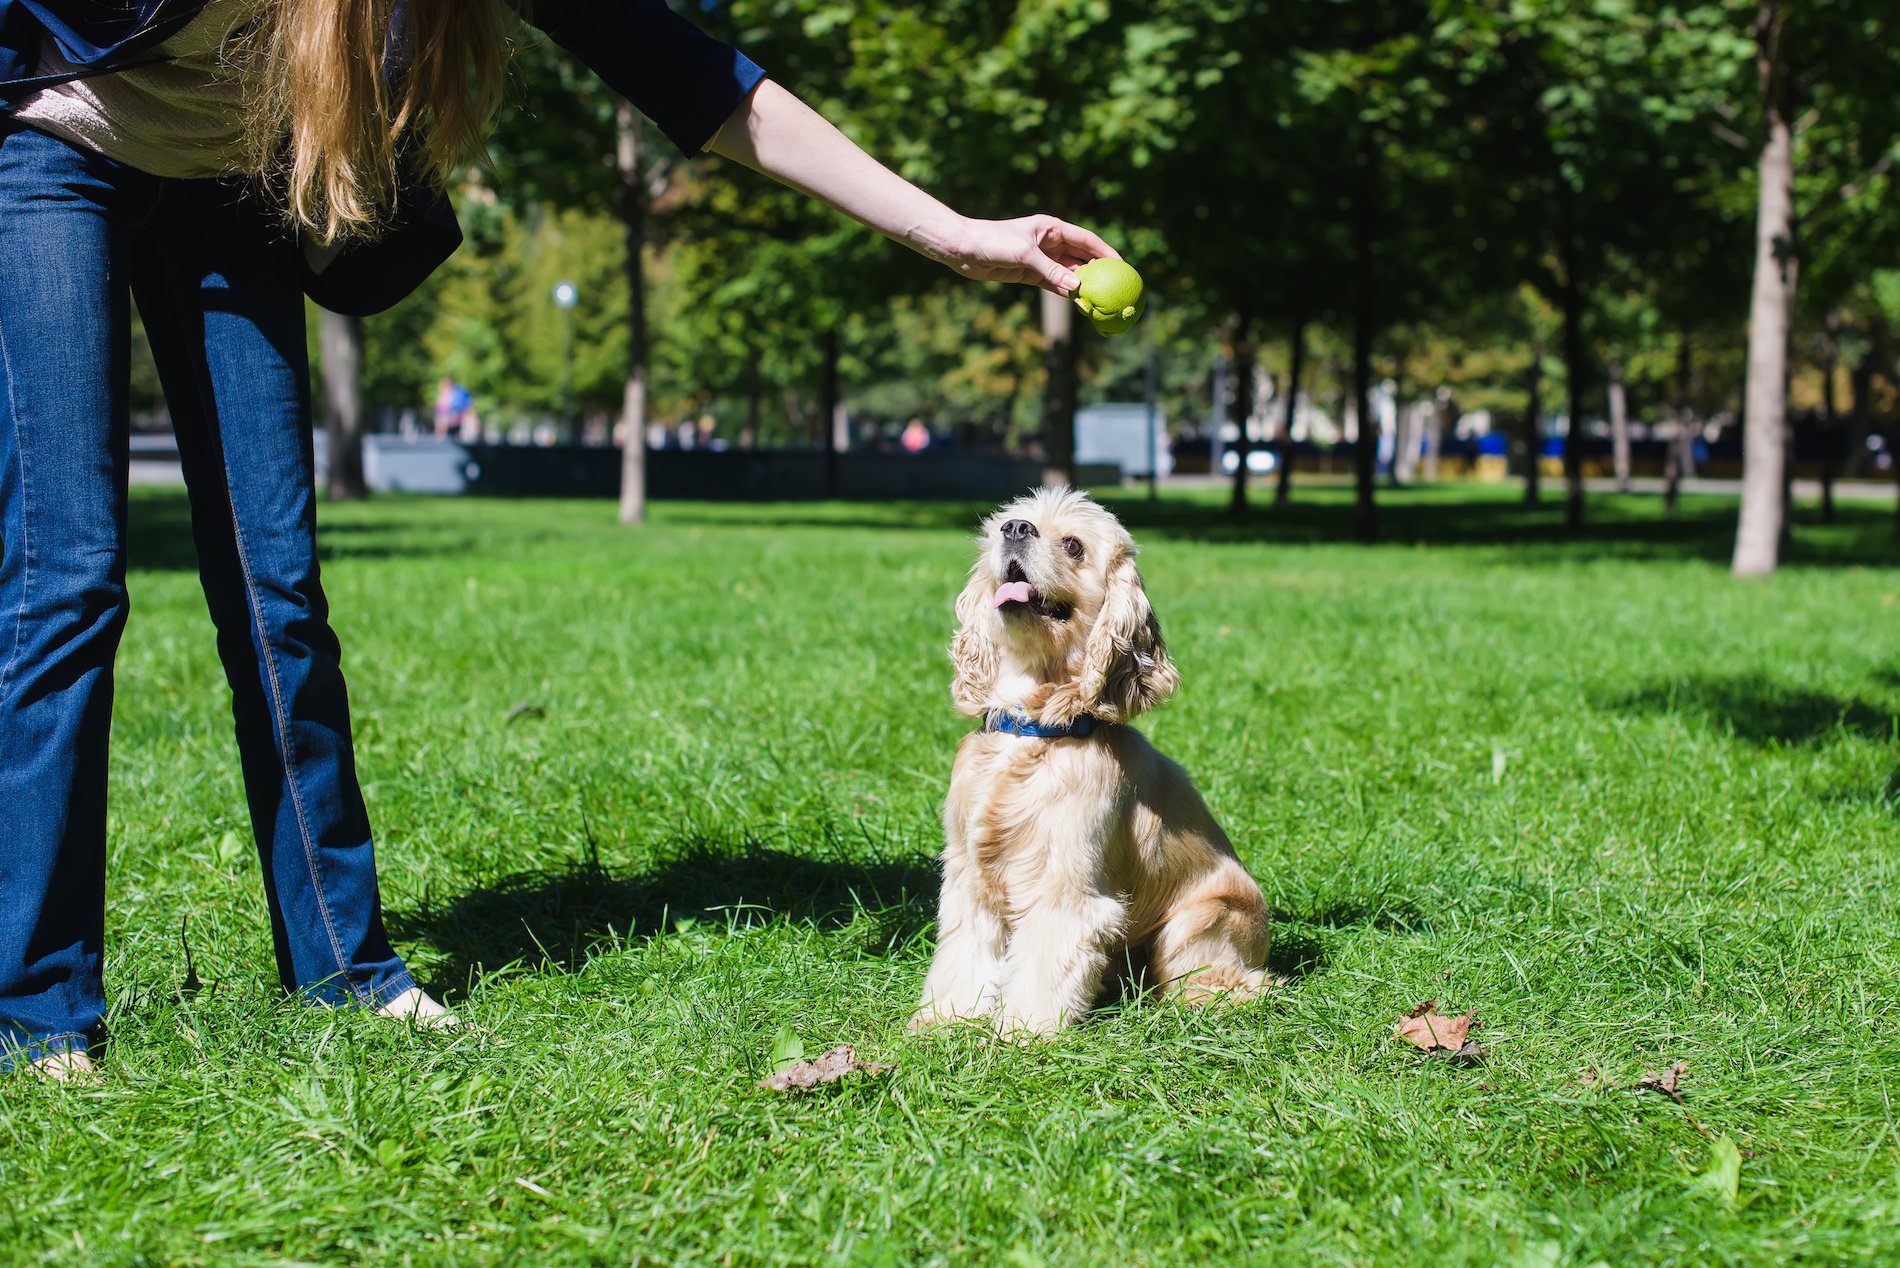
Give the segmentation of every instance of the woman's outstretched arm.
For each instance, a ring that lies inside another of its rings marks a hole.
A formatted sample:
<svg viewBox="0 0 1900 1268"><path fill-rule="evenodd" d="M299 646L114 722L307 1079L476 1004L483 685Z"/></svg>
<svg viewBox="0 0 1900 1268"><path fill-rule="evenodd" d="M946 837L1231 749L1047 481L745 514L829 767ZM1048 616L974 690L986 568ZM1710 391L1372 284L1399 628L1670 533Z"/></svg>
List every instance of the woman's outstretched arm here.
<svg viewBox="0 0 1900 1268"><path fill-rule="evenodd" d="M788 90L767 78L736 108L707 148L816 198L901 243L973 279L1029 283L1068 296L1078 285L1071 268L1101 256L1118 254L1093 233L1044 214L1003 221L968 219L886 168Z"/></svg>

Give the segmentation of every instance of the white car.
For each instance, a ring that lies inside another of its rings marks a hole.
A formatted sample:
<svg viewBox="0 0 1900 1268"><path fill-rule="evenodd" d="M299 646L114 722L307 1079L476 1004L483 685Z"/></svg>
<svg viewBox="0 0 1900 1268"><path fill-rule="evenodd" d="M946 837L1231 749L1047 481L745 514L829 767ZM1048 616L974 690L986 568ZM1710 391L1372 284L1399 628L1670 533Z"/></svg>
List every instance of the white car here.
<svg viewBox="0 0 1900 1268"><path fill-rule="evenodd" d="M1248 469L1250 474L1260 475L1269 474L1277 469L1277 457L1273 449L1255 446L1248 451ZM1236 450L1230 447L1223 450L1221 458L1221 473L1230 475L1234 473L1238 464L1238 455Z"/></svg>

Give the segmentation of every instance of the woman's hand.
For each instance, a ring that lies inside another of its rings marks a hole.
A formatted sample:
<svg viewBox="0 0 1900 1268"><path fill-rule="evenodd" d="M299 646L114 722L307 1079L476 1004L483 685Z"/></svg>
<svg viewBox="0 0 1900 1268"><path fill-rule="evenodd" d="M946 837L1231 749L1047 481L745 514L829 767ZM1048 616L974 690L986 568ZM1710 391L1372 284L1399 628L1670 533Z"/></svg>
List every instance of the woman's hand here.
<svg viewBox="0 0 1900 1268"><path fill-rule="evenodd" d="M882 166L783 87L768 79L735 109L708 148L820 200L971 279L1026 283L1067 296L1079 285L1071 270L1093 258L1119 255L1093 233L1046 215L998 221L965 218Z"/></svg>
<svg viewBox="0 0 1900 1268"><path fill-rule="evenodd" d="M1050 216L1037 215L1002 221L965 219L940 242L923 245L924 253L973 280L1025 283L1065 296L1071 295L1079 284L1072 269L1102 256L1120 258L1117 252L1094 233Z"/></svg>

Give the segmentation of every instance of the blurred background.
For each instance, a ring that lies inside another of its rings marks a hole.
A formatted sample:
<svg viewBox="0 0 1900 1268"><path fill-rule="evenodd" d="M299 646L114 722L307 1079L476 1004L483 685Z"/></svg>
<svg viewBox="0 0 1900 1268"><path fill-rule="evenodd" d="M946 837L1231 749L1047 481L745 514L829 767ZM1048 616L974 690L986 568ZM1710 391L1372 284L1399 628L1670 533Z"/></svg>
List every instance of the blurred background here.
<svg viewBox="0 0 1900 1268"><path fill-rule="evenodd" d="M685 158L574 62L524 26L490 165L467 170L456 192L469 242L415 297L364 323L312 312L332 496L382 489L620 495L629 522L652 497L997 496L1038 480L1220 482L1236 509L1296 499L1303 484L1352 483L1358 536L1377 536L1380 489L1419 481L1516 482L1581 523L1595 482L1673 500L1682 486L1752 492L1743 515L1770 544L1787 533L1789 500L1892 494L1900 381L1899 8L1890 0L1275 0L834 2L819 0L703 0L690 16L745 51L888 163L970 216L1062 215L1101 231L1148 279L1148 316L1127 336L1100 338L1071 306L1020 287L973 285L732 163ZM165 479L166 421L153 374L140 370L141 469Z"/></svg>

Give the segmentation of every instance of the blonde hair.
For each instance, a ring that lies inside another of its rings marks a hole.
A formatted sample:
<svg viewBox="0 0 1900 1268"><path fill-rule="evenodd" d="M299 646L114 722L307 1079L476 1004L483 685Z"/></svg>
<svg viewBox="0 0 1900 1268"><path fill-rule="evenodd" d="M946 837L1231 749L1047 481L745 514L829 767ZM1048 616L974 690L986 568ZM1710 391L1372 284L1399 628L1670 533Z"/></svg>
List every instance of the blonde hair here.
<svg viewBox="0 0 1900 1268"><path fill-rule="evenodd" d="M484 131L501 98L512 13L498 0L408 0L404 30L390 30L396 0L270 0L247 43L245 55L253 76L245 129L246 164L282 202L287 220L322 244L378 235L396 206L399 155L425 178L442 187L461 161L485 158Z"/></svg>

